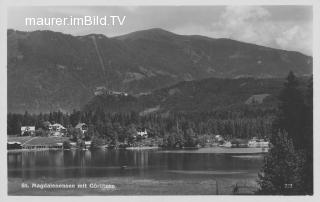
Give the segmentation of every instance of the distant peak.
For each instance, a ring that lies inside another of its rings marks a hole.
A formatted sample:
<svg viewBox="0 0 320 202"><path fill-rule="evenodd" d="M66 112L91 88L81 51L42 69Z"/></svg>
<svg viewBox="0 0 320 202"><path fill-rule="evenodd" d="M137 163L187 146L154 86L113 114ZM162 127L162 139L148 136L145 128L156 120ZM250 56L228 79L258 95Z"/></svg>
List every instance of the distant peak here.
<svg viewBox="0 0 320 202"><path fill-rule="evenodd" d="M175 35L175 34L164 29L160 28L150 28L152 29L142 30L143 33L143 31L146 32L160 32L170 34Z"/></svg>
<svg viewBox="0 0 320 202"><path fill-rule="evenodd" d="M108 37L102 34L95 34L93 33L91 34L86 35L82 36L78 36L81 37L90 37L103 38L108 38Z"/></svg>
<svg viewBox="0 0 320 202"><path fill-rule="evenodd" d="M152 28L150 29L144 30L132 32L127 34L115 37L116 38L121 40L125 40L129 39L134 40L142 38L146 38L161 37L172 37L179 36L176 34L160 28Z"/></svg>

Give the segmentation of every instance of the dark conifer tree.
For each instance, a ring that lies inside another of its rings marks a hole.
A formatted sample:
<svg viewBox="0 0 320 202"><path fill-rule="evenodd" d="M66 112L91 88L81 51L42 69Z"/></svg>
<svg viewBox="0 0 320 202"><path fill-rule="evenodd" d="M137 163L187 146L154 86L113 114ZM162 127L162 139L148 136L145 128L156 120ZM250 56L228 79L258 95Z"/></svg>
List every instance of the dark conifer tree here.
<svg viewBox="0 0 320 202"><path fill-rule="evenodd" d="M299 82L296 76L290 71L286 81L284 85L284 88L281 92L279 98L280 102L279 107L279 112L276 120L273 127L275 134L279 130L287 132L290 138L292 138L295 148L299 149L304 148L306 144L305 129L305 116L306 107L303 98L303 96L299 88Z"/></svg>
<svg viewBox="0 0 320 202"><path fill-rule="evenodd" d="M313 194L313 160L312 153L313 137L312 125L313 120L312 97L312 83L310 84L305 97L300 88L298 80L291 71L287 78L287 80L279 97L280 102L278 115L273 125L273 133L270 140L272 147L265 159L264 165L259 176L259 182L260 188L258 193L263 194L282 194L309 195Z"/></svg>

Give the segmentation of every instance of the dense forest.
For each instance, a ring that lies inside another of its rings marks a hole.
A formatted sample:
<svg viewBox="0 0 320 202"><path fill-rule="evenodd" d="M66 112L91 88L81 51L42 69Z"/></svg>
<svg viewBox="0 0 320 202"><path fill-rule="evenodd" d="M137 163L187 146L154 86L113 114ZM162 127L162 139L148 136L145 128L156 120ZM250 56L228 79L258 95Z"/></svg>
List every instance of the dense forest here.
<svg viewBox="0 0 320 202"><path fill-rule="evenodd" d="M247 108L240 112L224 111L225 110L203 113L181 113L159 114L155 113L144 116L140 116L137 112L120 113L90 112L75 111L70 114L59 112L54 112L46 114L31 114L27 112L23 114L18 114L8 113L8 134L13 135L20 134L20 126L31 125L35 125L37 129L41 129L44 122L48 121L51 123L59 123L70 129L80 122L93 126L97 136L102 137L110 137L117 136L119 137L131 128L138 129L146 128L152 136L163 137L178 130L182 132L192 129L196 136L207 135L221 135L227 138L239 137L240 138L249 138L254 136L267 137L271 134L272 115L276 112L272 110L265 111L253 110Z"/></svg>

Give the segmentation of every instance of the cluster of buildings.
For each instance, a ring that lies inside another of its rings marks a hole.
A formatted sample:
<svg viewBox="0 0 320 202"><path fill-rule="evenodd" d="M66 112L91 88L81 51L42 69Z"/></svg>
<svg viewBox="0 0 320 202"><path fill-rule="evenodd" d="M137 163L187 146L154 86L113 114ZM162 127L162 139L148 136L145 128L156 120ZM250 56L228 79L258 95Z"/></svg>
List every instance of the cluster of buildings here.
<svg viewBox="0 0 320 202"><path fill-rule="evenodd" d="M261 138L253 137L251 140L238 138L233 138L228 141L224 140L221 136L216 136L217 139L219 143L219 146L223 147L236 148L268 148L269 146L269 141L266 140Z"/></svg>
<svg viewBox="0 0 320 202"><path fill-rule="evenodd" d="M52 124L49 122L44 122L42 128L49 135L45 137L42 136L30 137L36 135L36 130L35 126L21 126L21 137L13 137L8 140L7 144L8 150L17 149L39 150L48 149L79 149L86 150L91 147L91 141L83 141L81 144L78 142L69 141L66 128L61 124L58 123ZM146 128L142 129L138 129L134 137L137 138L139 137L145 140L148 136L148 132ZM77 129L83 134L88 131L88 126L84 123L79 123L74 127ZM68 141L68 145L64 145L64 141Z"/></svg>
<svg viewBox="0 0 320 202"><path fill-rule="evenodd" d="M101 95L105 95L103 94L107 95L122 96L128 96L128 93L124 92L114 91L106 90L108 89L104 86L99 86L98 88L97 86L94 92L95 97L96 96Z"/></svg>
<svg viewBox="0 0 320 202"><path fill-rule="evenodd" d="M59 137L66 136L67 134L67 130L62 124L56 123L52 124L49 122L44 122L44 128L47 132L48 130L48 136ZM36 132L36 130L35 126L21 126L21 136L34 136ZM75 129L79 129L83 135L88 129L88 125L84 123L78 123L75 127ZM148 137L148 133L146 128L143 129L145 130L138 130L136 134L134 136L135 138L139 137L143 138L147 138Z"/></svg>
<svg viewBox="0 0 320 202"><path fill-rule="evenodd" d="M56 123L52 124L47 121L42 124L42 128L48 136L44 137L30 137L36 135L36 126L21 126L21 137L12 137L8 139L7 146L8 150L13 149L35 149L39 150L44 149L66 149L63 143L69 139L67 136L67 130L62 124ZM78 123L74 128L79 129L82 134L88 131L88 126L84 123ZM91 141L84 141L83 149L88 149L91 145ZM70 147L77 148L76 142L70 142Z"/></svg>
<svg viewBox="0 0 320 202"><path fill-rule="evenodd" d="M51 123L47 121L43 123L43 129L48 132L48 136L59 137L66 136L67 134L67 129L61 124L57 123L51 124ZM21 136L34 136L36 132L36 127L34 126L21 126ZM84 133L88 130L88 126L84 123L78 123L75 127L75 128L80 130L83 134Z"/></svg>

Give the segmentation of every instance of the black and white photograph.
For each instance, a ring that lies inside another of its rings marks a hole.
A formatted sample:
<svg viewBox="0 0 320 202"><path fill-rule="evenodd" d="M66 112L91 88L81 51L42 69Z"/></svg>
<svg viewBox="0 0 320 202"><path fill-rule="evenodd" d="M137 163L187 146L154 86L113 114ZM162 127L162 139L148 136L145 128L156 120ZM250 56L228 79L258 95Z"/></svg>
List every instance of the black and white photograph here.
<svg viewBox="0 0 320 202"><path fill-rule="evenodd" d="M1 56L5 59L6 83L2 86L6 93L6 100L3 130L3 144L6 161L6 181L2 182L7 189L7 197L18 196L184 196L197 195L215 196L219 195L272 196L302 196L311 199L316 194L315 151L313 92L315 50L315 30L314 3L298 4L234 5L230 4L169 5L122 5L10 5L6 7L5 45L1 44L7 52Z"/></svg>

